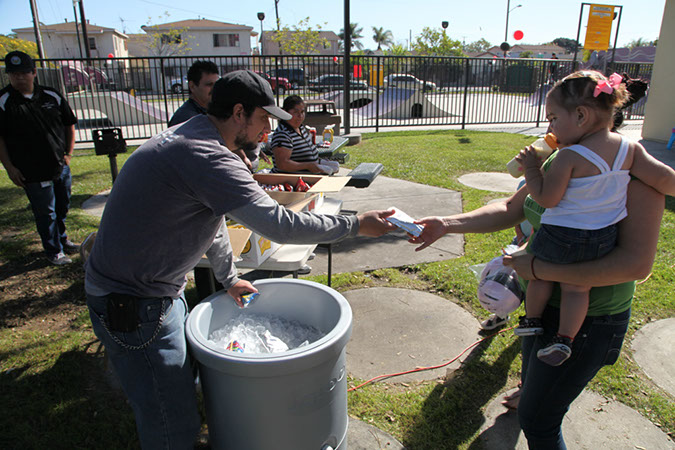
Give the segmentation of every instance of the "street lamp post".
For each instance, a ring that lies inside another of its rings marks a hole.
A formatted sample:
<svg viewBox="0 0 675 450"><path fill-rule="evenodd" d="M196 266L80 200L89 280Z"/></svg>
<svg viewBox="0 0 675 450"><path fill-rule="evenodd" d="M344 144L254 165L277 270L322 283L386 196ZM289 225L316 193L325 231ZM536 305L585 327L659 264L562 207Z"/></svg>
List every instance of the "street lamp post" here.
<svg viewBox="0 0 675 450"><path fill-rule="evenodd" d="M261 72L265 73L264 55L263 38L263 22L265 18L265 13L263 12L258 12L257 15L258 20L259 18L261 28L260 37L260 54L261 68L262 68Z"/></svg>
<svg viewBox="0 0 675 450"><path fill-rule="evenodd" d="M510 0L507 0L506 24L505 27L505 36L504 43L508 43L508 32L509 16L510 12L520 7L522 7L522 4L519 4L513 8L510 8ZM506 51L504 51L504 57L506 57Z"/></svg>

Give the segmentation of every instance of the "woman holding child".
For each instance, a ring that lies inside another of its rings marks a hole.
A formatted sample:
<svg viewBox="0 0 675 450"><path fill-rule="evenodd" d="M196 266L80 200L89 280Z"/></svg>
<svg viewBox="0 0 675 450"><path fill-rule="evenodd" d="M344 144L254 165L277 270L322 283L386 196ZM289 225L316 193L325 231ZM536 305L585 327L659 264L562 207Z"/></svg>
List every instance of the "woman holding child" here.
<svg viewBox="0 0 675 450"><path fill-rule="evenodd" d="M649 185L639 179L627 180L623 188L625 199L625 211L617 216L625 217L616 222L617 237L610 251L580 262L557 262L536 257L528 246L528 254L504 258L505 264L512 266L524 280L556 282L552 293L544 301L538 299L536 332L523 336L521 387L518 408L519 421L531 449L566 449L561 429L562 421L571 404L602 367L616 363L627 330L636 280L647 276L653 264L664 206L664 196L660 191L670 194L675 184L675 173L649 156L640 144L630 142L626 161L617 168L643 179L645 167L652 167L663 175L663 179L647 178ZM532 195L526 184L505 202L488 205L474 211L447 217L428 217L415 222L425 226L420 236L411 238L409 242L421 244L416 250L423 250L446 233L487 233L510 228L526 219L539 231L546 209L537 202L546 186L547 170L565 161L568 168L563 181L556 180L558 197L565 198L563 194L571 179L583 180L598 175L567 147L583 145L606 161L611 168L616 158L625 159L626 148L618 158L619 148L627 146L621 137L609 132L615 108L620 105L621 92L613 92L620 87L596 72L578 72L556 83L547 98L546 108L552 131L559 138L561 150L543 164L535 159L530 147L522 151L520 161L538 185ZM573 327L577 331L564 342L569 346L568 358L551 362L546 349L560 336L559 328L564 320L560 284L589 287L581 318ZM546 199L546 206L552 209L558 205ZM541 167L541 175L534 174L533 169ZM596 100L599 95L613 96L604 99ZM574 172L575 163L581 169Z"/></svg>

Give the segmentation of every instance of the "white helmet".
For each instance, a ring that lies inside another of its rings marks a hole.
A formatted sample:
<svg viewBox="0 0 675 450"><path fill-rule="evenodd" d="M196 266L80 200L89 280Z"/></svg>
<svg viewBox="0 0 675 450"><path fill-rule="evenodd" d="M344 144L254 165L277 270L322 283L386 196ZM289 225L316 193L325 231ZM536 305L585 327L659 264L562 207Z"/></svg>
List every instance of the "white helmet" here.
<svg viewBox="0 0 675 450"><path fill-rule="evenodd" d="M481 278L478 288L478 297L481 304L484 308L500 317L506 317L520 306L523 298L523 293L516 272L510 267L502 265L503 257L501 256L490 261L486 266L481 274Z"/></svg>

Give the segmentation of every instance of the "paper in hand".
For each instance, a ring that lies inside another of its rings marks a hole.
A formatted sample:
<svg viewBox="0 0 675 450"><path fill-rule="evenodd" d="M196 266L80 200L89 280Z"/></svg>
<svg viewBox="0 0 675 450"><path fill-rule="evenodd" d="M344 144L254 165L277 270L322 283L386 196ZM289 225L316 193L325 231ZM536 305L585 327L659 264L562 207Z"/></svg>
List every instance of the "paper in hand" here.
<svg viewBox="0 0 675 450"><path fill-rule="evenodd" d="M424 227L421 225L413 223L414 219L398 209L394 207L391 208L395 211L393 215L390 216L386 219L413 236L418 237L421 233Z"/></svg>

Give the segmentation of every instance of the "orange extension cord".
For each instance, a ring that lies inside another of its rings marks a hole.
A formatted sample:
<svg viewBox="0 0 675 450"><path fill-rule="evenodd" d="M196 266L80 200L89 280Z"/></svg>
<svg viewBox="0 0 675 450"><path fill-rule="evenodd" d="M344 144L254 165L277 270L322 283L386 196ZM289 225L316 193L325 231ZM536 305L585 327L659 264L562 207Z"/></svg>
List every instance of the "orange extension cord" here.
<svg viewBox="0 0 675 450"><path fill-rule="evenodd" d="M475 342L467 347L455 357L449 361L440 365L425 367L420 367L407 371L396 373L381 375L373 378L357 386L348 389L349 392L356 390L366 385L381 379L393 377L423 371L441 368L450 364L455 361L468 351L484 341L507 331L509 331L515 328L515 326L506 328Z"/></svg>

